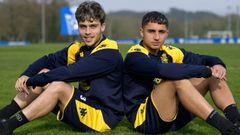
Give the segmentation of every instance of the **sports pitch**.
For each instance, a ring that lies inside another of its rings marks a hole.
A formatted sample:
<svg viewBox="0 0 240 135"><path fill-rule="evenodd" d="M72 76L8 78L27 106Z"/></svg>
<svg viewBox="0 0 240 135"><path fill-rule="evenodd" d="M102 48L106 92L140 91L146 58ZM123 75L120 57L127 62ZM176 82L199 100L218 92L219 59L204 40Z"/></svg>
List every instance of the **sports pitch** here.
<svg viewBox="0 0 240 135"><path fill-rule="evenodd" d="M9 102L16 93L14 88L15 82L17 78L28 66L31 63L38 58L42 56L51 52L54 52L68 45L69 44L49 44L41 45L43 44L24 46L0 46L0 108ZM80 133L63 123L57 121L55 115L50 113L48 116L34 121L23 126L18 129L13 133L19 135L65 135L69 134L72 135L78 134L89 135L106 134L116 135L140 135L140 133L135 132L130 124L126 119L126 118L122 120L116 128L109 132L105 133ZM227 66L228 71L227 74L227 80L230 87L233 93L239 108L240 108L240 49L240 45L177 45L177 47L184 48L187 50L197 53L218 56L224 61ZM193 135L191 134L200 135L216 135L220 133L205 122L197 118L182 129L176 132L171 132L166 135ZM124 57L130 45L119 45L121 53ZM213 104L211 100L209 95L206 95L207 99Z"/></svg>

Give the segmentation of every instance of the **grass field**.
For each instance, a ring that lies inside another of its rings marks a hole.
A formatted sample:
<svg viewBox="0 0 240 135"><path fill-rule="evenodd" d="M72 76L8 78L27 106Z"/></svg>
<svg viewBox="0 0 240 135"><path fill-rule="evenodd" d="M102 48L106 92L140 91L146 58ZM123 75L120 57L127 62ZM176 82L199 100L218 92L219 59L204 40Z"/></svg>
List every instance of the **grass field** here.
<svg viewBox="0 0 240 135"><path fill-rule="evenodd" d="M28 66L32 62L43 55L63 48L65 44L50 44L42 45L38 44L40 45L21 46L0 47L0 108L9 102L16 93L14 88L15 82L17 78ZM240 77L240 45L184 45L186 46L180 45L178 47L184 48L193 52L197 52L202 54L206 54L215 55L223 59L228 67L228 75L227 80L234 94L236 100L240 105L240 81L239 83ZM17 129L13 134L22 135L65 135L69 134L73 135L75 134L80 134L70 127L62 123L57 121L55 115L49 114L48 116L34 121L23 126ZM177 132L171 132L166 135L214 135L219 134L216 130L212 128L201 120L197 118L185 127ZM130 135L134 134L137 135L141 133L136 133L126 119L123 119L120 123L116 128L109 132L101 134L109 134L113 135L117 134L122 135ZM120 50L124 57L130 45L120 45ZM88 135L96 135L101 133L83 133L81 134ZM208 94L207 96L208 100L213 104L210 99Z"/></svg>

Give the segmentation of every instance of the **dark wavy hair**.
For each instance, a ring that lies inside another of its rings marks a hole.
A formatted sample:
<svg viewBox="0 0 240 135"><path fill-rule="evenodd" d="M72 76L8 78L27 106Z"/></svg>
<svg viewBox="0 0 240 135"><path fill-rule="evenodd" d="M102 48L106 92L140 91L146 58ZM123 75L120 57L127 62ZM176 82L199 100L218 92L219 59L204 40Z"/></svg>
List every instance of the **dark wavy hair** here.
<svg viewBox="0 0 240 135"><path fill-rule="evenodd" d="M105 21L106 14L105 13L105 12L100 4L94 1L86 1L82 3L81 3L77 9L75 13L76 20L77 20L79 24L79 22L90 21L99 20L101 23L102 25Z"/></svg>

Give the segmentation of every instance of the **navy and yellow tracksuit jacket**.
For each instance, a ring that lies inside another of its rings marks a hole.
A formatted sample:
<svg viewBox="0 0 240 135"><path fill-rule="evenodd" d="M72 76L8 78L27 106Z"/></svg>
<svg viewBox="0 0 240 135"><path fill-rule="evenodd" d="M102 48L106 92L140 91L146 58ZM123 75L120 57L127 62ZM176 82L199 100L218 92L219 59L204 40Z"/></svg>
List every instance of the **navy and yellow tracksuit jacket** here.
<svg viewBox="0 0 240 135"><path fill-rule="evenodd" d="M82 42L74 43L60 51L47 55L39 59L29 66L25 72L21 75L26 75L31 78L27 81L27 86L43 86L54 81L75 82L79 82L79 90L83 92L85 96L93 101L99 105L107 108L111 110L115 115L116 119L120 121L123 115L122 85L122 79L123 61L122 57L120 53L116 42L104 37L97 47L91 49ZM38 74L39 71L44 68L50 69L50 72Z"/></svg>
<svg viewBox="0 0 240 135"><path fill-rule="evenodd" d="M142 41L140 44L132 46L129 50L124 62L124 92L125 108L126 114L129 120L134 124L135 117L135 113L139 105L144 102L146 98L150 95L154 85L160 83L160 79L170 80L174 80L187 79L195 77L199 78L202 77L208 78L212 75L211 71L209 67L218 64L222 64L225 68L225 65L220 59L216 57L196 54L188 52L183 49L175 48L177 47L163 45L157 55L150 54L142 45Z"/></svg>

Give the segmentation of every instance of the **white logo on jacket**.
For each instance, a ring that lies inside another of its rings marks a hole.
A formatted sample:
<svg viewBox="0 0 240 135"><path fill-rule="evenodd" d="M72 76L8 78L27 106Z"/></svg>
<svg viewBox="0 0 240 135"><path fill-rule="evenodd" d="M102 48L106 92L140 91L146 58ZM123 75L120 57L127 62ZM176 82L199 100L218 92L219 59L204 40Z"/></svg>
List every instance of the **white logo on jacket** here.
<svg viewBox="0 0 240 135"><path fill-rule="evenodd" d="M80 98L81 100L86 102L86 97L85 97L82 95L80 95Z"/></svg>

